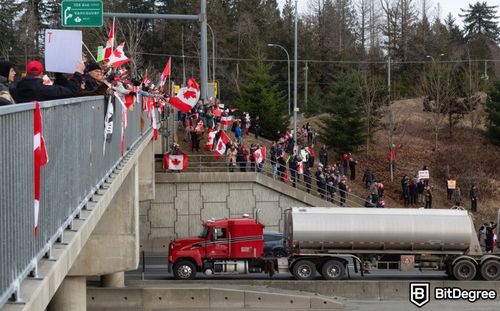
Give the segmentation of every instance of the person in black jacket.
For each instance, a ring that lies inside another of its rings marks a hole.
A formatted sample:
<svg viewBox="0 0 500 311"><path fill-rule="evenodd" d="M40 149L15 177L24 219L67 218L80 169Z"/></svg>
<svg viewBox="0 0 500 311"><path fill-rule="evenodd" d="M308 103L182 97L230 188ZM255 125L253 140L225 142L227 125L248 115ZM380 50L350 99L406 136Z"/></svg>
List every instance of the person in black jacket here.
<svg viewBox="0 0 500 311"><path fill-rule="evenodd" d="M8 61L0 61L0 106L7 105L16 104L10 93L10 88L12 85L16 72L12 63Z"/></svg>
<svg viewBox="0 0 500 311"><path fill-rule="evenodd" d="M319 159L321 164L325 167L327 165L328 161L328 155L327 151L326 146L327 145L323 144L319 152Z"/></svg>
<svg viewBox="0 0 500 311"><path fill-rule="evenodd" d="M76 96L80 90L82 81L82 76L84 68L83 62L80 62L77 66L72 78L66 82L64 86L56 84L52 85L44 85L42 77L43 71L43 65L37 61L29 61L26 68L27 76L18 82L15 88L12 89L12 94L16 103L22 103L34 101L43 101L67 98Z"/></svg>
<svg viewBox="0 0 500 311"><path fill-rule="evenodd" d="M472 212L476 212L477 211L477 207L478 191L477 187L473 184L470 190L471 206L471 210Z"/></svg>

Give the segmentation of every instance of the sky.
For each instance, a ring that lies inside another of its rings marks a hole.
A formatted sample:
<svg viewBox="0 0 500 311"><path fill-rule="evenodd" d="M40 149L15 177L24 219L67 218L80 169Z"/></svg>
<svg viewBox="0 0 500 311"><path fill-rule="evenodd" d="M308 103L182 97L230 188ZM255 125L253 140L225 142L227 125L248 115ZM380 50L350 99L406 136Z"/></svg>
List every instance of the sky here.
<svg viewBox="0 0 500 311"><path fill-rule="evenodd" d="M426 0L432 4L429 11L431 15L436 15L438 11L437 7L439 2L440 10L440 16L443 20L450 12L456 18L457 24L462 25L461 18L457 15L461 13L460 9L463 8L465 9L468 8L468 4L475 4L478 0ZM308 5L311 0L298 0L299 12L308 12ZM478 1L482 2L486 1L490 5L494 5L499 6L497 9L497 15L500 15L500 0L480 0ZM421 6L421 0L414 0L415 5L418 10ZM282 7L286 0L278 0L280 7ZM355 2L357 0L352 0Z"/></svg>

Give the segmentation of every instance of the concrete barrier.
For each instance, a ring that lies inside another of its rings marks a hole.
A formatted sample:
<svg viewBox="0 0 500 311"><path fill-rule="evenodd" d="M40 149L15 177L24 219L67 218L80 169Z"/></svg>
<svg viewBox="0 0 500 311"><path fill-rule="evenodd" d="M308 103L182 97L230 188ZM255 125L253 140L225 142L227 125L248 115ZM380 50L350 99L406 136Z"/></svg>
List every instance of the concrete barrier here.
<svg viewBox="0 0 500 311"><path fill-rule="evenodd" d="M270 293L251 291L245 291L245 308L274 308L303 309L307 309L311 307L310 300L310 296L308 295L303 296L282 294Z"/></svg>
<svg viewBox="0 0 500 311"><path fill-rule="evenodd" d="M230 309L245 308L245 292L240 290L220 289L210 289L210 308L217 309Z"/></svg>
<svg viewBox="0 0 500 311"><path fill-rule="evenodd" d="M106 310L112 305L113 309L120 310L140 310L144 304L143 299L143 294L141 290L122 288L118 289L112 288L98 288L98 291L93 288L87 288L87 306L88 310Z"/></svg>
<svg viewBox="0 0 500 311"><path fill-rule="evenodd" d="M143 309L150 310L179 309L178 308L208 309L210 306L210 297L208 288L169 288L165 289L153 288L142 289L143 293ZM141 291L141 288L136 290Z"/></svg>
<svg viewBox="0 0 500 311"><path fill-rule="evenodd" d="M274 293L265 288L244 286L237 288L213 288L196 284L192 286L180 285L171 288L143 287L113 288L88 287L87 306L88 311L118 310L122 311L133 310L157 310L180 309L224 309L229 310L249 308L274 308L301 309L342 309L344 304L336 299L300 292L285 292L276 288Z"/></svg>

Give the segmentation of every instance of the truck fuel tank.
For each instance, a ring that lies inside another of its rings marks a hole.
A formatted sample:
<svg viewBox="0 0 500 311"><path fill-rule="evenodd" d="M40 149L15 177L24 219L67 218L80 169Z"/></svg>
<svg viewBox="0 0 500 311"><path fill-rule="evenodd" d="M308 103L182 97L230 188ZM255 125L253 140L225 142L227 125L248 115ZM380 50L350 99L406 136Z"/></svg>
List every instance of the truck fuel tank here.
<svg viewBox="0 0 500 311"><path fill-rule="evenodd" d="M467 250L475 233L471 217L467 211L461 210L433 209L400 209L336 208L304 207L306 208L294 208L286 211L285 224L285 237L287 245L294 249L307 249L340 250L344 249L357 250L417 250L463 251Z"/></svg>

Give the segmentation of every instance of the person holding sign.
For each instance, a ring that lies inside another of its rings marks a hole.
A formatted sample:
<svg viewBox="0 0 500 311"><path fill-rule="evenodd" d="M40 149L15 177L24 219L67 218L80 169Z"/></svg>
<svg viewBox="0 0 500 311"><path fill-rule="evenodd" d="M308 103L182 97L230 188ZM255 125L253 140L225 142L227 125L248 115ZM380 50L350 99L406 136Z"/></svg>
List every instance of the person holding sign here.
<svg viewBox="0 0 500 311"><path fill-rule="evenodd" d="M29 61L26 67L27 76L18 82L15 88L12 89L12 95L17 103L24 103L34 101L43 101L67 98L73 97L77 95L80 89L82 81L82 75L85 67L82 61L77 64L75 71L71 79L57 79L55 85L44 85L43 80L43 76L44 68L41 62L37 61Z"/></svg>

